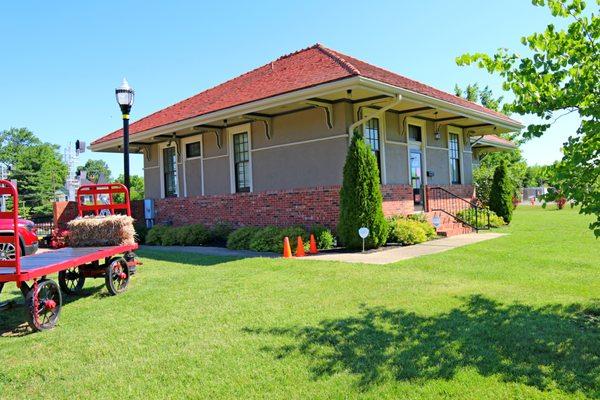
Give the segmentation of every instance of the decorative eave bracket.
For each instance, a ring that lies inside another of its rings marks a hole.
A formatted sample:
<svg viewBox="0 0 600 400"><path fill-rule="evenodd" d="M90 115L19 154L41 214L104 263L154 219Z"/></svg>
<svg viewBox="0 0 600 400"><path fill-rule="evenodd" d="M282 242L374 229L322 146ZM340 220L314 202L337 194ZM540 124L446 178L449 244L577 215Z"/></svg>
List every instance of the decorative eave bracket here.
<svg viewBox="0 0 600 400"><path fill-rule="evenodd" d="M248 115L244 115L241 117L249 120L252 121L262 122L265 126L265 133L268 140L271 140L273 132L272 127L273 123L272 122L273 118L268 116L259 115L251 114L246 114Z"/></svg>
<svg viewBox="0 0 600 400"><path fill-rule="evenodd" d="M221 128L195 126L193 129L197 132L201 134L208 133L214 133L216 137L216 143L218 148L221 149L222 147L222 143L223 129Z"/></svg>
<svg viewBox="0 0 600 400"><path fill-rule="evenodd" d="M329 129L333 129L334 124L333 121L334 116L333 113L333 106L332 104L320 101L312 100L306 100L305 103L312 106L320 108L324 110L326 115L326 122Z"/></svg>

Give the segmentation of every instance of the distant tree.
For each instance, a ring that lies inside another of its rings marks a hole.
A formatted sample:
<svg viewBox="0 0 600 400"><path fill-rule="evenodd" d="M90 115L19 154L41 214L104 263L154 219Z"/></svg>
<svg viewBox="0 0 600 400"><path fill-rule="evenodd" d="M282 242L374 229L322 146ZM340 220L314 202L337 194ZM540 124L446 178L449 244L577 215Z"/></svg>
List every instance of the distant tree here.
<svg viewBox="0 0 600 400"><path fill-rule="evenodd" d="M130 200L143 200L145 196L144 193L144 181L143 177L136 175L130 175ZM120 174L115 182L124 183L124 174Z"/></svg>
<svg viewBox="0 0 600 400"><path fill-rule="evenodd" d="M52 210L52 203L56 191L64 186L67 173L67 167L63 161L57 145L42 142L35 134L26 128L11 128L0 132L0 162L10 168L8 178L17 180L20 202L20 213L25 216L29 214L49 214Z"/></svg>
<svg viewBox="0 0 600 400"><path fill-rule="evenodd" d="M496 169L494 173L492 186L490 192L489 208L499 216L502 217L507 224L511 222L513 209L514 207L512 201L514 193L513 183L510 180L507 167L505 162L502 162Z"/></svg>
<svg viewBox="0 0 600 400"><path fill-rule="evenodd" d="M31 131L26 128L9 128L11 129L0 131L0 162L11 167L16 163L23 150L31 146L39 145L42 143L40 139L35 136Z"/></svg>
<svg viewBox="0 0 600 400"><path fill-rule="evenodd" d="M454 89L456 96L464 98L470 101L479 103L485 107L497 111L501 111L502 105L503 97L494 97L492 90L487 86L480 90L478 82L477 83L469 84L463 90L457 83Z"/></svg>
<svg viewBox="0 0 600 400"><path fill-rule="evenodd" d="M90 159L82 166L77 166L77 172L86 171L87 175L86 176L88 180L94 183L98 183L98 179L102 174L107 182L109 182L112 180L111 171L107 163L103 160L94 159Z"/></svg>
<svg viewBox="0 0 600 400"><path fill-rule="evenodd" d="M503 87L514 95L514 101L507 107L510 111L525 115L535 115L540 118L539 123L529 125L522 137L529 139L542 136L560 118L571 113L577 113L581 122L579 129L564 143L562 160L557 166L557 186L566 197L581 205L580 212L597 217L589 226L600 238L600 15L597 11L599 2L590 2L591 8L586 10L586 2L579 0L531 0L535 6L546 6L555 19L568 19L568 27L558 30L555 24L549 24L544 31L521 38L521 44L527 48L520 54L501 48L493 55L481 53L465 54L457 58L458 65L475 65L504 78Z"/></svg>
<svg viewBox="0 0 600 400"><path fill-rule="evenodd" d="M19 194L20 198L32 215L42 215L52 213L52 203L54 200L56 191L64 185L67 174L67 167L61 157L59 150L59 146L47 143L44 143L22 149L15 164L12 167L10 178L17 180Z"/></svg>
<svg viewBox="0 0 600 400"><path fill-rule="evenodd" d="M388 232L387 222L384 217L382 207L382 196L380 190L379 171L376 158L365 142L361 134L355 133L348 151L343 173L343 184L340 194L340 214L338 228L338 234L345 247L357 249L362 247L362 240L358 234L359 228L366 227L370 230L370 234L364 243L367 248L376 248L386 243Z"/></svg>

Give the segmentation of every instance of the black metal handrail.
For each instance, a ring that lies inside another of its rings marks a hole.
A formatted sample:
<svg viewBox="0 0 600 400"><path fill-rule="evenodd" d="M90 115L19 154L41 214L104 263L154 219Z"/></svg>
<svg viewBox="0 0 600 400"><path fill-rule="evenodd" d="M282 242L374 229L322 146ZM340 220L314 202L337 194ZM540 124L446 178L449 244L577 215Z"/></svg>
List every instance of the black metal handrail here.
<svg viewBox="0 0 600 400"><path fill-rule="evenodd" d="M440 187L428 187L426 193L427 207L428 211L437 211L442 212L452 217L457 221L474 229L477 231L482 230L486 230L490 228L490 214L489 210L480 206L476 203L459 196L444 188Z"/></svg>

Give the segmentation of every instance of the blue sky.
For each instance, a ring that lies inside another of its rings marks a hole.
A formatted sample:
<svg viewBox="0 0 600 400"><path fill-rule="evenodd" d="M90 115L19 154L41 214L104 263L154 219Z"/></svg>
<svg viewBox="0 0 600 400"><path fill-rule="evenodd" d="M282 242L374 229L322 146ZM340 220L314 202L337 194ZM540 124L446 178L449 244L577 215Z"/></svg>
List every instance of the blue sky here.
<svg viewBox="0 0 600 400"><path fill-rule="evenodd" d="M487 84L497 93L501 92L499 79L475 68L455 66L455 57L465 52L491 52L500 46L520 50L519 37L542 30L552 18L545 9L533 6L526 0L484 1L391 1L387 2L319 1L212 2L208 6L199 1L157 1L47 2L22 0L0 3L0 51L3 56L0 65L0 130L12 127L28 127L44 140L66 146L69 141L80 139L88 142L120 127L120 114L114 99L114 89L125 76L136 90L136 103L131 115L134 120L268 62L282 55L319 42L329 47L450 92L456 83L463 85L472 82ZM529 164L549 163L560 158L560 145L577 129L577 117L564 117L542 138L527 143L523 149ZM122 156L88 152L80 159L102 158L108 161L115 175L122 171ZM133 156L132 173L142 174L142 156ZM534 120L517 116L524 124Z"/></svg>

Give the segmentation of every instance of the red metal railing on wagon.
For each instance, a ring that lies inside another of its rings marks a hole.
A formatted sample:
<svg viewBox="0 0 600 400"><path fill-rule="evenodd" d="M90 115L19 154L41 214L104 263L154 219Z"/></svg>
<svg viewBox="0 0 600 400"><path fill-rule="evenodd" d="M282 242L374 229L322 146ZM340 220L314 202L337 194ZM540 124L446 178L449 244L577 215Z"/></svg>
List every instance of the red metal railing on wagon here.
<svg viewBox="0 0 600 400"><path fill-rule="evenodd" d="M0 195L5 196L11 196L12 200L12 211L0 211L0 219L13 219L13 225L12 244L14 245L15 253L14 259L10 259L0 260L0 267L7 268L14 268L16 276L20 275L20 246L18 232L18 223L19 219L18 210L18 194L17 190L11 182L7 180L0 180ZM11 242L3 242L7 244Z"/></svg>

